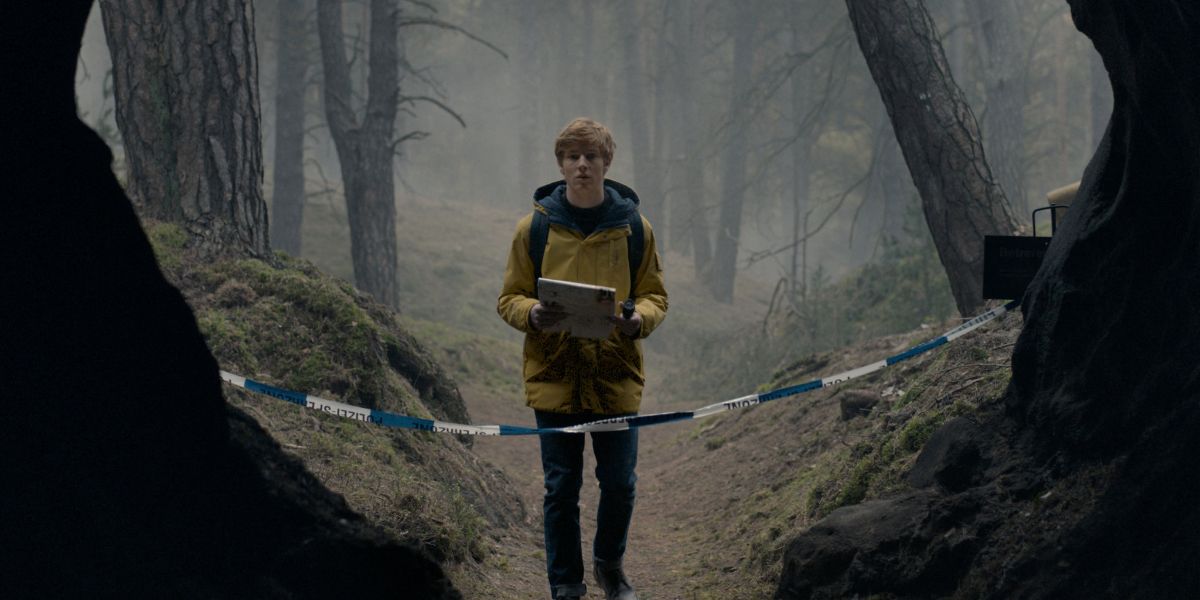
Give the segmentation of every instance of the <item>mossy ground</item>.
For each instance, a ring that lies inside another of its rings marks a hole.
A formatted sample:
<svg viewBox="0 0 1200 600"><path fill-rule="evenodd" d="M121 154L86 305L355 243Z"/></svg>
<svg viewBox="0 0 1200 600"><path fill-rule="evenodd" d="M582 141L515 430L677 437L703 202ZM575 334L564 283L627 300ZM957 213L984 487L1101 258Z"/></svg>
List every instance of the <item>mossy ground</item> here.
<svg viewBox="0 0 1200 600"><path fill-rule="evenodd" d="M439 407L428 407L410 381L390 365L388 356L409 336L382 309L345 282L324 275L308 261L278 255L271 263L253 259L197 261L186 251L184 233L172 224L148 223L147 230L164 273L180 289L192 307L199 326L221 368L266 383L364 407L429 418ZM522 518L524 508L501 473L481 461L455 437L416 431L400 431L331 416L225 386L229 403L253 416L288 451L295 455L330 489L344 496L352 508L398 539L419 546L469 580L469 573L492 569L502 533Z"/></svg>

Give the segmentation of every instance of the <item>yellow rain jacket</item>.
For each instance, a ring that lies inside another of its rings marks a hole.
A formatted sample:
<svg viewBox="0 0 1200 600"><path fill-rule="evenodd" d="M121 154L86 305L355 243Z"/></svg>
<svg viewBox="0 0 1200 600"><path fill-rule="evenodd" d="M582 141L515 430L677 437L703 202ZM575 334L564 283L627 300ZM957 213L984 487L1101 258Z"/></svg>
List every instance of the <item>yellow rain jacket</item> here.
<svg viewBox="0 0 1200 600"><path fill-rule="evenodd" d="M544 333L533 330L529 322L530 311L537 303L534 267L529 250L532 213L519 220L510 250L497 308L501 317L511 326L526 333L524 345L524 376L527 406L539 411L609 415L638 412L644 383L643 358L639 339L647 336L664 320L668 305L661 265L650 224L636 212L637 195L625 186L606 180L606 192L613 201L593 232L585 238L572 219L561 182L544 186L535 193L534 209L548 215L550 224L541 273L546 278L613 287L619 302L630 296L628 238L631 234L628 218L631 212L644 222L644 246L634 295L635 307L643 322L638 340L621 334L615 327L606 340L571 338L567 332Z"/></svg>

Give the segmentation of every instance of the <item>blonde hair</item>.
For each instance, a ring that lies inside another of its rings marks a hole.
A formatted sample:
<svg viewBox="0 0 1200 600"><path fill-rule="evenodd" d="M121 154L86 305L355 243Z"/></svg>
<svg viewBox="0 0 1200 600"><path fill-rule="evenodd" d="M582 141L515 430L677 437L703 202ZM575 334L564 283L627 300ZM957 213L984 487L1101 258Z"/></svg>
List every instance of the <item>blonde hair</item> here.
<svg viewBox="0 0 1200 600"><path fill-rule="evenodd" d="M554 152L559 166L567 150L576 147L592 148L598 151L604 159L606 165L611 165L615 145L610 130L602 124L590 118L581 117L574 119L561 130L555 141Z"/></svg>

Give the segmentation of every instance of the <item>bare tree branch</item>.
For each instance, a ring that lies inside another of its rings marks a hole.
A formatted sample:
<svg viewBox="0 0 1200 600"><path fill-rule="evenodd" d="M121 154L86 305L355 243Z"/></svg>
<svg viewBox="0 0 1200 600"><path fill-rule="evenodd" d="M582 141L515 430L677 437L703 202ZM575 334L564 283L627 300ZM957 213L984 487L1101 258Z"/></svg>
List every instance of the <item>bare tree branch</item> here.
<svg viewBox="0 0 1200 600"><path fill-rule="evenodd" d="M788 244L774 249L759 251L750 255L743 266L748 267L759 261L789 250L795 246L812 238L823 229L840 209L848 196L867 181L870 175L870 169L847 189L841 192L834 206L814 230L804 232L804 236ZM829 200L821 200L821 205Z"/></svg>
<svg viewBox="0 0 1200 600"><path fill-rule="evenodd" d="M497 46L459 26L438 19L430 18L413 18L401 18L399 22L400 27L420 25L432 26L457 32L482 45L494 51L506 60L509 58L507 54Z"/></svg>
<svg viewBox="0 0 1200 600"><path fill-rule="evenodd" d="M466 124L463 118L456 112L444 103L436 98L428 96L405 96L400 99L400 103L414 103L417 101L424 101L436 105L459 122L462 127L466 129Z"/></svg>
<svg viewBox="0 0 1200 600"><path fill-rule="evenodd" d="M410 140L419 140L426 139L430 134L429 132L421 131L412 131L401 136L390 143L393 154L400 155L400 152L398 146L405 141Z"/></svg>

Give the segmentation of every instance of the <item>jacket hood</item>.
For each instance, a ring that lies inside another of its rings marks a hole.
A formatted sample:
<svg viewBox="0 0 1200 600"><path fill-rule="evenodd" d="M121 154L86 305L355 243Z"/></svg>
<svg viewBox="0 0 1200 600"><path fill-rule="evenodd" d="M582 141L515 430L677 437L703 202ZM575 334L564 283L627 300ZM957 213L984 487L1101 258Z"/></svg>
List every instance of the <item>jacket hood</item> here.
<svg viewBox="0 0 1200 600"><path fill-rule="evenodd" d="M633 189L616 181L604 179L605 193L614 201L597 226L597 230L612 228L627 224L631 215L636 214L640 200ZM567 207L564 179L538 187L534 193L535 210L540 210L546 214L552 223L578 229Z"/></svg>
<svg viewBox="0 0 1200 600"><path fill-rule="evenodd" d="M625 198L631 201L636 205L640 204L640 199L634 190L624 184L608 179L604 179L604 185L608 193L607 188L611 188L620 197ZM552 195L556 190L560 186L565 188L565 180L560 180L540 186L535 190L533 198L536 204L537 202Z"/></svg>

